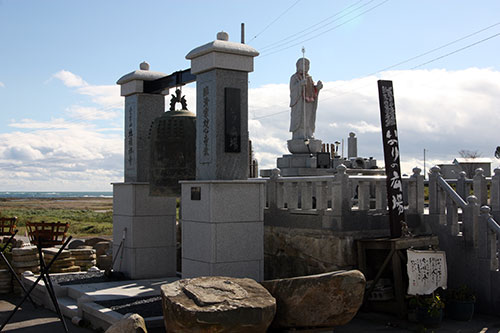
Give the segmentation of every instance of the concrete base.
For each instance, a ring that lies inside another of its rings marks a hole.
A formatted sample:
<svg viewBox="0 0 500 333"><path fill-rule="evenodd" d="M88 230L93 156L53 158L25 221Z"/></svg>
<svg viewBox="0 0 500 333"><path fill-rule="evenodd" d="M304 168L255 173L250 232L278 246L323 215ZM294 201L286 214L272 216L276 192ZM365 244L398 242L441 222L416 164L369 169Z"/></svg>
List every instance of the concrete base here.
<svg viewBox="0 0 500 333"><path fill-rule="evenodd" d="M282 170L290 168L312 168L317 169L317 159L315 154L311 155L312 154L291 154L293 155L287 154L289 155L283 155L283 157L277 159L277 167Z"/></svg>
<svg viewBox="0 0 500 333"><path fill-rule="evenodd" d="M122 272L131 279L155 278L165 276L176 276L176 197L149 196L149 183L114 183L113 188L113 258L116 258L113 270ZM118 251L125 232L125 238L119 253Z"/></svg>
<svg viewBox="0 0 500 333"><path fill-rule="evenodd" d="M301 139L292 139L287 141L287 146L289 151L293 154L310 154L310 153L314 154L321 151L322 147L322 141L317 139L309 139L307 143L307 145L305 140Z"/></svg>
<svg viewBox="0 0 500 333"><path fill-rule="evenodd" d="M261 281L264 276L264 231L265 181L235 181L182 181L182 218L181 222L182 230L182 278L189 278L203 276L214 276L218 275L234 277L246 277Z"/></svg>

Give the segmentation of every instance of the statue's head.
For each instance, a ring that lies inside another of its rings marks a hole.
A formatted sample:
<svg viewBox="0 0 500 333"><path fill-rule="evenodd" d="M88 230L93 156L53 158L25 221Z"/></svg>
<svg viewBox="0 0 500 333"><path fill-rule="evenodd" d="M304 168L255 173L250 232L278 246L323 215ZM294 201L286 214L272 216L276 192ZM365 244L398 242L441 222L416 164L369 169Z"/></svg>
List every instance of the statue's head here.
<svg viewBox="0 0 500 333"><path fill-rule="evenodd" d="M310 63L308 59L306 58L299 58L297 62L296 63L296 67L298 74L299 72L302 73L304 68L306 74L309 70L309 65Z"/></svg>

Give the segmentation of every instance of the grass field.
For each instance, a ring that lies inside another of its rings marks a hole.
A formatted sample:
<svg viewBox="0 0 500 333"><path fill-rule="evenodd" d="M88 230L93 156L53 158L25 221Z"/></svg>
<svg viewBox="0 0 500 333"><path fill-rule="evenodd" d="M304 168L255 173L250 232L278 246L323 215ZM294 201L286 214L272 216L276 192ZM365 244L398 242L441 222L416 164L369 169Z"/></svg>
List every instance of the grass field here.
<svg viewBox="0 0 500 333"><path fill-rule="evenodd" d="M17 227L20 235L25 235L25 222L37 222L41 221L50 222L66 222L70 224L69 234L75 237L98 236L108 236L112 235L113 198L66 198L62 199L38 198L37 199L27 198L18 199L12 198L2 198L0 201L0 216L10 217L14 216L18 217Z"/></svg>

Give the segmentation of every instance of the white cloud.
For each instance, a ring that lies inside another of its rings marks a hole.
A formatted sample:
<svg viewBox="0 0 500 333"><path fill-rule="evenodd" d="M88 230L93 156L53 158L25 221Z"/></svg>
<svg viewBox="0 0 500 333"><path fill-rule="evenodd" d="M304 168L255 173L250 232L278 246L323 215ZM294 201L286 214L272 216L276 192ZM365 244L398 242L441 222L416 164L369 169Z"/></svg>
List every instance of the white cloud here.
<svg viewBox="0 0 500 333"><path fill-rule="evenodd" d="M9 123L14 132L0 134L0 188L7 190L111 190L110 183L122 181L123 177L123 98L119 96L118 86L91 85L77 75L66 71L61 71L53 75L68 86L89 100L88 105L80 101L67 107L67 112L72 118L57 118L46 121L26 119ZM423 169L423 148L427 149L426 170L436 163L451 162L460 149L478 150L486 157L492 157L495 147L500 144L497 140L500 98L500 72L489 69L472 68L459 71L434 70L396 71L381 73L380 78L393 80L400 140L402 171L410 175L415 166ZM324 82L324 88L321 92L316 125L316 137L327 143L344 140L344 150L347 155L346 140L350 131L357 133L359 155L365 157L373 156L383 165L382 143L379 128L380 122L376 76L345 81ZM287 84L270 84L249 90L249 132L260 168L274 168L278 157L287 153L286 143L291 137L289 131L289 93ZM190 111L195 112L195 87L183 87Z"/></svg>
<svg viewBox="0 0 500 333"><path fill-rule="evenodd" d="M0 81L0 88L6 87L5 86L5 84L4 83Z"/></svg>
<svg viewBox="0 0 500 333"><path fill-rule="evenodd" d="M122 116L123 112L121 112L115 109L108 110L104 109L100 109L93 107L87 107L76 105L70 107L65 111L73 118L79 120L107 120L116 118Z"/></svg>
<svg viewBox="0 0 500 333"><path fill-rule="evenodd" d="M62 70L52 75L54 77L62 81L65 86L70 87L83 87L88 85L88 83L84 81L81 77L71 72L64 70Z"/></svg>
<svg viewBox="0 0 500 333"><path fill-rule="evenodd" d="M394 87L403 172L410 173L414 165L423 165L423 148L427 149L430 160L450 163L460 149L468 149L479 150L486 157L492 157L494 150L500 143L496 141L499 121L500 95L500 72L489 69L470 68L458 71L436 70L392 71L383 73L378 77L359 78L348 81L323 82L324 87L320 94L315 137L329 143L344 139L344 150L347 155L347 138L350 131L356 132L358 139L358 154L364 157L373 156L379 160L379 165L383 165L383 158L377 86L377 79L388 79L393 81ZM249 130L260 168L272 168L276 166L276 158L287 153L285 141L291 138L289 131L288 85L269 85L263 88L249 90L250 107L249 111L250 123ZM428 160L427 167L432 166Z"/></svg>

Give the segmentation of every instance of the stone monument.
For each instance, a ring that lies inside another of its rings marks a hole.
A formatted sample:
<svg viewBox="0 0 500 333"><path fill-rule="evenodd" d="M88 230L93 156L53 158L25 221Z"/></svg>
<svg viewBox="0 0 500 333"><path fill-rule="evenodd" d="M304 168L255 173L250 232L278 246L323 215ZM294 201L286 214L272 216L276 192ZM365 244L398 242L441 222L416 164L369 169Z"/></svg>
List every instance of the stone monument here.
<svg viewBox="0 0 500 333"><path fill-rule="evenodd" d="M196 75L197 90L196 153L196 181L182 181L182 274L183 278L217 275L236 277L248 277L259 281L263 279L263 236L264 228L263 221L265 201L265 180L248 180L248 73L253 71L253 58L258 55L258 51L247 45L228 41L228 33L219 32L216 40L194 49L185 57L191 61L191 73Z"/></svg>
<svg viewBox="0 0 500 333"><path fill-rule="evenodd" d="M314 139L314 135L319 93L323 86L321 80L315 85L312 77L308 74L310 63L308 59L303 57L298 60L296 64L296 73L291 76L290 83L290 105L291 109L290 130L292 133L292 139L288 141L288 149L292 154L297 153L316 153L321 151L321 140Z"/></svg>
<svg viewBox="0 0 500 333"><path fill-rule="evenodd" d="M123 76L117 82L121 87L121 96L125 96L125 158L124 183L113 183L113 258L115 258L113 269L121 272L133 279L175 276L176 272L176 239L175 234L176 212L176 196L151 196L149 186L150 160L150 149L151 145L149 132L153 121L164 113L165 106L163 93L144 93L145 81L154 81L167 75L163 73L150 71L147 63L143 62L139 69Z"/></svg>

